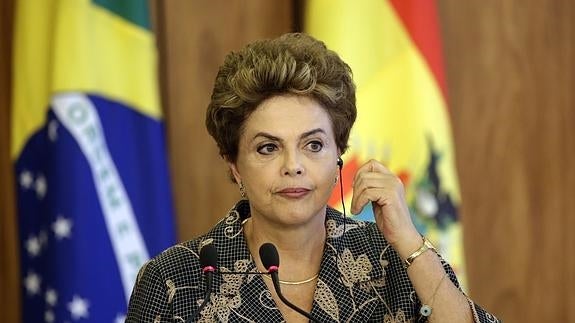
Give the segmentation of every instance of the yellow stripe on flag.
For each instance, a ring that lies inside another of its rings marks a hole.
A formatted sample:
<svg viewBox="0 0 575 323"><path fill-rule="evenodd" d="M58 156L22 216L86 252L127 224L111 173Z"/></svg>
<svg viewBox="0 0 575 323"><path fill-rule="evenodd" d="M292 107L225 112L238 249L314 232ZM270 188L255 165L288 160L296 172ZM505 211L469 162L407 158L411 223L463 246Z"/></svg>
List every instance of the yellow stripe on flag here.
<svg viewBox="0 0 575 323"><path fill-rule="evenodd" d="M21 1L16 6L16 29L14 48L13 110L12 114L13 134L11 153L13 160L17 157L29 136L40 128L43 123L50 99L53 93L65 91L78 91L101 94L134 107L142 113L155 118L162 118L157 91L156 50L153 34L86 0L55 0L53 1Z"/></svg>

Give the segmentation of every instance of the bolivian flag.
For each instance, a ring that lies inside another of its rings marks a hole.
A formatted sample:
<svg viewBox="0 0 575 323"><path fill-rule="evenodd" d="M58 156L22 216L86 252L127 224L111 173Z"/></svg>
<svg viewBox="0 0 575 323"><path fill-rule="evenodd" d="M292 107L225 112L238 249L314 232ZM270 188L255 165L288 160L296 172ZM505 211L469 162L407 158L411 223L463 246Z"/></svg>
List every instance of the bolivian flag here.
<svg viewBox="0 0 575 323"><path fill-rule="evenodd" d="M175 241L163 125L157 87L155 41L151 32L147 0L54 0L50 1L20 1L16 3L13 74L12 146L11 150L17 182L23 317L23 322L123 322L127 304L138 269L151 256L155 255Z"/></svg>
<svg viewBox="0 0 575 323"><path fill-rule="evenodd" d="M343 180L346 201L350 202L352 180L357 168L371 158L381 160L399 176L405 184L408 202L413 219L420 232L430 238L454 267L462 280L463 268L461 226L458 220L457 209L460 200L447 102L437 15L435 2L431 0L364 0L360 1L330 0L309 0L305 9L304 31L325 42L329 48L336 51L352 68L357 88L358 117L350 138L350 150L346 153ZM372 209L365 207L359 218L373 220ZM329 202L333 205L338 205L339 195L338 191Z"/></svg>

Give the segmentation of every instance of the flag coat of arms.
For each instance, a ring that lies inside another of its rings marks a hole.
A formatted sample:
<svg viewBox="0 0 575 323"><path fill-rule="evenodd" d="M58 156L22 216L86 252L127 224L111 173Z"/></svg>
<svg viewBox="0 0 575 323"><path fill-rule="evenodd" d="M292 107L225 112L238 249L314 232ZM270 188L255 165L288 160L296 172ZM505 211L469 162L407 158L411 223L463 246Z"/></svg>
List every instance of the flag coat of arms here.
<svg viewBox="0 0 575 323"><path fill-rule="evenodd" d="M157 87L155 42L150 27L148 2L143 0L116 1L104 0L56 0L52 1L21 1L16 4L13 74L12 141L11 151L17 183L17 200L21 261L23 322L123 322L132 288L140 267L150 258L175 242L172 209L163 125Z"/></svg>
<svg viewBox="0 0 575 323"><path fill-rule="evenodd" d="M350 138L350 148L344 156L345 165L343 173L344 197L349 203L352 195L351 183L356 170L369 159L374 158L384 162L403 181L412 218L419 231L432 241L457 272L460 282L464 282L461 229L457 213L460 197L454 159L454 152L448 112L436 4L431 0L368 0L356 2L341 0L310 0L305 3L304 31L326 43L327 47L337 52L351 67L357 87L357 99L358 117ZM367 206L357 218L373 221L373 213ZM330 205L339 205L339 190L330 198Z"/></svg>

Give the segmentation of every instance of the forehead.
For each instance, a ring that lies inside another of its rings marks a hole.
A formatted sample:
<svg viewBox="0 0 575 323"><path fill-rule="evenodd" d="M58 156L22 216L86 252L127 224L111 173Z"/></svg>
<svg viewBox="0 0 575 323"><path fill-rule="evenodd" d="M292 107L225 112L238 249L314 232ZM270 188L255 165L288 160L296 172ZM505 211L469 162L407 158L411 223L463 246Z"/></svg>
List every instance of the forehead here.
<svg viewBox="0 0 575 323"><path fill-rule="evenodd" d="M328 135L333 137L332 123L329 115L323 106L315 100L309 97L292 95L273 96L262 102L251 114L244 124L244 132L247 137L252 136L260 132L263 132L279 136L299 135L310 130L319 128L325 131Z"/></svg>

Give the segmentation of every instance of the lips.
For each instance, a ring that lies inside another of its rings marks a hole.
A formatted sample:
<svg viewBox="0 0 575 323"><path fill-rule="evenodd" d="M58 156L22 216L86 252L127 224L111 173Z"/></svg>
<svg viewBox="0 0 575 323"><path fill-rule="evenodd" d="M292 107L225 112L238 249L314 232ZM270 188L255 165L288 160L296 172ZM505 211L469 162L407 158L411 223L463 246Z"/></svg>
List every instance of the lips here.
<svg viewBox="0 0 575 323"><path fill-rule="evenodd" d="M305 196L311 191L310 189L298 187L293 187L295 188L286 188L276 192L276 194L277 194L284 197L289 198L295 199L304 197Z"/></svg>

